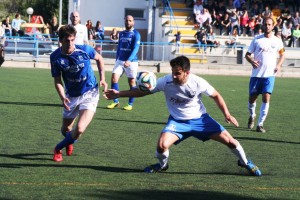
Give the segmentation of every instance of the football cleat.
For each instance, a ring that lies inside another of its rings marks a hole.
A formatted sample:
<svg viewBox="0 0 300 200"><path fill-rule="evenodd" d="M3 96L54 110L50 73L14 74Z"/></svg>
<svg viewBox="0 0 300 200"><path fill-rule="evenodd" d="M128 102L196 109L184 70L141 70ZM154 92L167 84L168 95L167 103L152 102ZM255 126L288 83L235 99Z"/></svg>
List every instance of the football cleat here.
<svg viewBox="0 0 300 200"><path fill-rule="evenodd" d="M129 105L127 105L124 107L123 108L124 110L128 110L129 111L133 109L133 106L128 104Z"/></svg>
<svg viewBox="0 0 300 200"><path fill-rule="evenodd" d="M149 173L157 173L166 171L169 167L168 163L165 168L164 166L163 169L158 162L157 164L154 164L149 166L144 169L144 172Z"/></svg>
<svg viewBox="0 0 300 200"><path fill-rule="evenodd" d="M116 107L119 107L120 106L119 102L117 103L114 102L107 106L108 109L112 109Z"/></svg>
<svg viewBox="0 0 300 200"><path fill-rule="evenodd" d="M73 146L71 143L70 145L66 146L66 155L71 156L73 152L74 147Z"/></svg>
<svg viewBox="0 0 300 200"><path fill-rule="evenodd" d="M243 165L239 159L238 162L238 166L245 168L249 171L251 175L256 176L262 176L262 174L258 167L253 163L251 162L253 161L249 160L248 161L247 165Z"/></svg>
<svg viewBox="0 0 300 200"><path fill-rule="evenodd" d="M256 116L252 117L250 116L248 120L248 128L251 129L254 127L255 117Z"/></svg>
<svg viewBox="0 0 300 200"><path fill-rule="evenodd" d="M263 126L257 126L256 131L257 132L265 133L266 131Z"/></svg>
<svg viewBox="0 0 300 200"><path fill-rule="evenodd" d="M53 161L58 162L64 161L63 160L62 155L62 151L60 150L57 151L55 148L54 151Z"/></svg>

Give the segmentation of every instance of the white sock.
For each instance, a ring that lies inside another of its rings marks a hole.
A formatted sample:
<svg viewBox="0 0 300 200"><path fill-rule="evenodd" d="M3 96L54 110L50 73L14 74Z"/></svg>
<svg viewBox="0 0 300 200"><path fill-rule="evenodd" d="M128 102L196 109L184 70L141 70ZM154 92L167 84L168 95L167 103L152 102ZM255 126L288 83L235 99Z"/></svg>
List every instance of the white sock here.
<svg viewBox="0 0 300 200"><path fill-rule="evenodd" d="M269 108L269 103L262 103L260 110L260 115L258 120L258 124L259 126L263 126L263 122L264 122L267 116Z"/></svg>
<svg viewBox="0 0 300 200"><path fill-rule="evenodd" d="M242 146L239 144L238 145L236 148L232 149L231 150L233 154L237 156L240 161L243 165L247 165L248 161L246 157L245 153Z"/></svg>
<svg viewBox="0 0 300 200"><path fill-rule="evenodd" d="M169 151L168 149L167 151L166 151L162 153L160 153L156 151L156 157L158 158L160 165L162 168L166 167L167 163L168 163Z"/></svg>
<svg viewBox="0 0 300 200"><path fill-rule="evenodd" d="M250 113L251 118L252 117L255 117L256 116L255 111L256 106L256 102L255 102L252 104L251 105L248 101L248 109Z"/></svg>

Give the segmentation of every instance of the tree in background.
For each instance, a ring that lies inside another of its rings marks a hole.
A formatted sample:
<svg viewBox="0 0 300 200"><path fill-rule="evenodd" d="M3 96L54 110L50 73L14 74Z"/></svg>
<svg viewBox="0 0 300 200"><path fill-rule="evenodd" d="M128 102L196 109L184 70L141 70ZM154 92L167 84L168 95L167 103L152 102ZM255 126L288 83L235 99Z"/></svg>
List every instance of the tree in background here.
<svg viewBox="0 0 300 200"><path fill-rule="evenodd" d="M0 9L0 15L1 19L4 19L7 15L11 17L13 20L15 13L20 13L23 17L24 20L28 21L28 13L27 15L26 10L28 7L32 7L34 11L33 15L40 15L44 18L44 22L47 23L51 20L53 14L54 15L59 16L59 0L1 0ZM62 24L67 24L68 20L68 0L63 0L62 3Z"/></svg>

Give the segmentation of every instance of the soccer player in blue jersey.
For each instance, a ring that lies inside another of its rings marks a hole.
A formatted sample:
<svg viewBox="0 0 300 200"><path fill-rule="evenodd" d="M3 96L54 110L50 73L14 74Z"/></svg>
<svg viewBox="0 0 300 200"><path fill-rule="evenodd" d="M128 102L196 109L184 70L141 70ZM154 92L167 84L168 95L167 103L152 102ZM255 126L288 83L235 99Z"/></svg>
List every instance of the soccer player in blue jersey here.
<svg viewBox="0 0 300 200"><path fill-rule="evenodd" d="M184 56L180 56L170 61L173 73L157 79L157 86L150 92L146 92L136 89L137 90L117 91L111 88L105 92L105 97L108 99L123 97L141 97L149 94L153 94L161 91L165 93L165 98L170 115L167 123L160 135L157 145L156 156L158 159L159 163L147 167L143 170L148 173L162 172L168 170L169 148L174 144L178 144L191 136L203 141L211 139L219 142L227 146L238 159L238 165L247 169L251 175L258 176L263 175L256 165L253 164L251 160L248 160L242 146L237 140L232 137L228 131L208 114L202 100L202 96L205 95L212 98L224 115L226 122L231 123L236 126L239 126L237 120L231 115L221 94L204 79L194 74L190 73L190 60Z"/></svg>
<svg viewBox="0 0 300 200"><path fill-rule="evenodd" d="M264 20L264 34L258 35L253 39L245 56L247 60L252 66L252 72L249 85L249 90L248 109L250 115L248 121L248 128L252 129L254 126L256 115L256 101L260 93L262 96L262 103L260 109L260 113L257 124L256 129L257 132L265 133L266 131L263 124L268 114L271 96L275 83L275 79L276 75L280 70L285 58L284 53L285 49L282 40L273 34L274 22L272 18L269 17ZM252 52L254 55L253 59L251 56ZM279 59L276 58L279 54Z"/></svg>
<svg viewBox="0 0 300 200"><path fill-rule="evenodd" d="M99 94L98 83L91 65L90 59L95 59L98 68L100 79L99 85L104 87L105 91L107 88L107 84L105 81L105 75L103 58L91 47L87 45L75 45L76 30L73 25L65 25L59 29L59 40L61 44L61 47L54 51L50 56L52 77L54 78L54 85L61 100L64 108L61 132L65 138L55 146L53 160L59 162L63 160L62 155L62 149L66 147L66 154L71 155L73 151L73 144L84 132L94 116L99 99ZM77 124L74 126L77 116L78 118Z"/></svg>
<svg viewBox="0 0 300 200"><path fill-rule="evenodd" d="M138 64L138 59L137 54L139 49L141 37L139 32L134 29L134 19L131 15L125 16L125 28L127 29L119 33L119 39L115 65L112 72L111 83L111 87L116 90L119 90L119 86L118 82L121 75L124 73L126 74L130 88L130 89L134 89L136 87L135 82L135 78L137 74ZM134 101L134 97L130 97L127 105L122 109L127 110L132 110ZM112 103L106 107L112 109L119 106L119 99L114 99Z"/></svg>

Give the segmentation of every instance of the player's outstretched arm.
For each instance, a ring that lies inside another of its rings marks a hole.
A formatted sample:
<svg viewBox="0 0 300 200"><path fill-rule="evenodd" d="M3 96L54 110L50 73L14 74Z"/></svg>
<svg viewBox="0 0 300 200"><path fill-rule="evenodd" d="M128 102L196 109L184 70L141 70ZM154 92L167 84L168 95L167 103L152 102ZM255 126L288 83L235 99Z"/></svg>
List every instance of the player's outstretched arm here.
<svg viewBox="0 0 300 200"><path fill-rule="evenodd" d="M118 91L113 89L109 89L105 91L104 92L104 97L109 100L112 99L114 99L122 97L141 97L151 94L150 92L142 91L138 89L122 91Z"/></svg>
<svg viewBox="0 0 300 200"><path fill-rule="evenodd" d="M211 96L215 102L218 106L219 108L222 112L225 118L225 120L227 123L231 123L237 127L239 126L238 121L234 118L236 117L231 116L231 115L223 98L218 91L215 90L215 91Z"/></svg>

